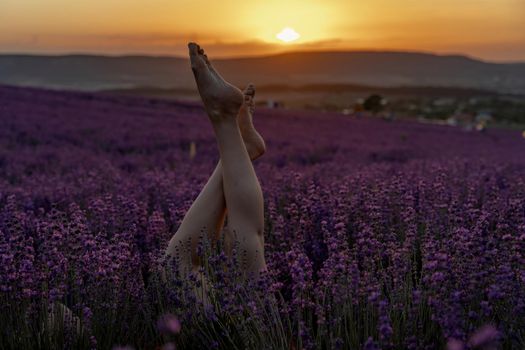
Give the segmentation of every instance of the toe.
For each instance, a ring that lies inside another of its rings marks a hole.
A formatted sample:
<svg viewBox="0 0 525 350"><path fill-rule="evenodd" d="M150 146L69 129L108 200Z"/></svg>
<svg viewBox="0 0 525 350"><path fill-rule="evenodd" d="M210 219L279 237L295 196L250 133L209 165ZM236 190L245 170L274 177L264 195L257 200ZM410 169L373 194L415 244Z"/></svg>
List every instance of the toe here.
<svg viewBox="0 0 525 350"><path fill-rule="evenodd" d="M253 98L255 94L255 88L254 84L250 83L246 88L244 91L244 94L247 95L251 96Z"/></svg>
<svg viewBox="0 0 525 350"><path fill-rule="evenodd" d="M190 56L190 58L191 66L194 71L195 74L197 70L201 70L204 67L206 67L206 64L204 56L200 54L202 50L198 44L192 42L188 44L188 45Z"/></svg>
<svg viewBox="0 0 525 350"><path fill-rule="evenodd" d="M199 47L196 43L192 42L191 41L188 45L188 47L190 55L194 56L198 54Z"/></svg>

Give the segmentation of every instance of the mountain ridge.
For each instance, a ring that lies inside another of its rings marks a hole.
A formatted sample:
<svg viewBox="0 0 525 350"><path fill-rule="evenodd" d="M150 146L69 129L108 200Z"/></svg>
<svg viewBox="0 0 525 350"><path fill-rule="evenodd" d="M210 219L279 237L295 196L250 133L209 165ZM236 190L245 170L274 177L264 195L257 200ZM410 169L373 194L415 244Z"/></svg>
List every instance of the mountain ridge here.
<svg viewBox="0 0 525 350"><path fill-rule="evenodd" d="M525 92L525 63L499 63L482 61L465 55L444 55L422 52L360 50L356 51L297 51L261 56L229 58L220 58L213 61L221 73L235 84L244 85L250 81L259 85L284 83L289 85L312 84L365 84L381 86L446 86L487 89L493 91L519 93ZM84 90L97 90L131 88L148 85L163 88L194 88L193 78L187 58L174 56L123 55L117 56L84 54L52 55L0 54L0 84Z"/></svg>
<svg viewBox="0 0 525 350"><path fill-rule="evenodd" d="M260 58L266 58L299 54L383 54L401 54L427 56L459 58L479 62L490 64L502 64L506 65L521 64L525 64L525 60L521 61L493 61L484 59L466 54L456 53L437 53L429 51L397 50L364 49L362 50L293 50L267 54L249 55L227 56L221 56L212 60L216 61L233 60L238 60ZM169 55L155 55L139 53L113 54L104 54L84 52L58 53L51 53L47 54L37 53L5 52L0 54L0 57L4 56L35 57L53 58L62 57L89 57L112 58L143 58L166 59L181 59L186 60L187 56Z"/></svg>

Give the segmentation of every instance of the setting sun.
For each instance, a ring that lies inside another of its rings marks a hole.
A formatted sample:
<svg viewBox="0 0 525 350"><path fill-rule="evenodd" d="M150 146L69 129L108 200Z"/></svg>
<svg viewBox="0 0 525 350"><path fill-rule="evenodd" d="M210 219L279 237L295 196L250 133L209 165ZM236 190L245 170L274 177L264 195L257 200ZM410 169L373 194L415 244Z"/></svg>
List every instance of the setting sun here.
<svg viewBox="0 0 525 350"><path fill-rule="evenodd" d="M300 38L300 34L296 32L293 28L286 27L279 33L276 36L278 39L286 43L294 41Z"/></svg>
<svg viewBox="0 0 525 350"><path fill-rule="evenodd" d="M445 0L438 1L390 0L353 1L343 0L267 0L258 2L193 0L150 0L145 7L143 0L100 0L84 1L52 0L40 1L0 0L0 52L56 54L66 53L133 54L183 56L187 54L186 42L196 41L205 46L212 57L230 57L268 55L291 49L321 51L381 50L430 52L443 54L458 53L488 60L503 61L521 61L525 59L525 8L523 0Z"/></svg>

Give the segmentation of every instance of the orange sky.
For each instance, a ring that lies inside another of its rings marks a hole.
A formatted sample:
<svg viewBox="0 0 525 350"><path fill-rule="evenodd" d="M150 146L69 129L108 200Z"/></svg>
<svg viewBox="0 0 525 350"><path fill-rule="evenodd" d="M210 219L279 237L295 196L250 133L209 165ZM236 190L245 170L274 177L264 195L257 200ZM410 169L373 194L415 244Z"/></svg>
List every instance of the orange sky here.
<svg viewBox="0 0 525 350"><path fill-rule="evenodd" d="M201 0L0 0L0 52L55 53L77 53L81 52L115 54L137 53L163 55L182 55L186 53L185 42L195 40L204 45L210 55L221 56L256 55L291 50L337 50L356 49L428 51L442 53L461 53L492 61L525 61L525 0L263 0L257 1L223 0L206 1ZM302 37L293 43L283 44L274 36L285 27L293 27Z"/></svg>

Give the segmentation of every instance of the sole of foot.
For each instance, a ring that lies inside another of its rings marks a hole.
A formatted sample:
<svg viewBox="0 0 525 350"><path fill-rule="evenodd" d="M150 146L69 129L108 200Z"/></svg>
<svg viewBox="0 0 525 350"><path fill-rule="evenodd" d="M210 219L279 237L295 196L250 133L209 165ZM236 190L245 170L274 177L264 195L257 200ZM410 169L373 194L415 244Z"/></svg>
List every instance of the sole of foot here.
<svg viewBox="0 0 525 350"><path fill-rule="evenodd" d="M191 67L197 84L198 90L207 112L212 122L220 122L237 117L238 112L243 102L243 94L239 89L226 81L221 77L211 64L202 48L197 43L190 43L188 44Z"/></svg>

